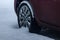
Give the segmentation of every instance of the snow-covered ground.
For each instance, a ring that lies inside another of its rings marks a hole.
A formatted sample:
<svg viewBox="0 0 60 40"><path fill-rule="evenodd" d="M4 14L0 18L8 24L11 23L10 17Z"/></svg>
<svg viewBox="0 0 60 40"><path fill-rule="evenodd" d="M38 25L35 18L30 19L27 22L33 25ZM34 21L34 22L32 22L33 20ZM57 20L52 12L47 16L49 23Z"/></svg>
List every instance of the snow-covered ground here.
<svg viewBox="0 0 60 40"><path fill-rule="evenodd" d="M18 26L17 19L16 15L14 11L14 0L0 0L0 40L55 40L44 36L31 33L29 33L27 28L23 28L19 29Z"/></svg>

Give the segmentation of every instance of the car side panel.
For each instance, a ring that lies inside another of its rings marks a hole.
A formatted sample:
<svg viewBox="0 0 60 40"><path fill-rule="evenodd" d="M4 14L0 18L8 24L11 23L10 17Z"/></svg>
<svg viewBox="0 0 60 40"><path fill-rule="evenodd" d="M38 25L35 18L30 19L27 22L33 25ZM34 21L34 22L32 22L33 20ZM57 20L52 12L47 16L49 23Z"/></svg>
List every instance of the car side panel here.
<svg viewBox="0 0 60 40"><path fill-rule="evenodd" d="M56 1L52 0L47 0L43 1L43 0L38 2L41 2L38 4L42 4L40 6L42 10L42 15L40 19L38 20L41 20L50 24L56 25L57 24L56 21L57 23L56 19L57 21L56 16Z"/></svg>
<svg viewBox="0 0 60 40"><path fill-rule="evenodd" d="M35 18L36 18L38 22L42 21L49 24L53 25L57 27L60 27L60 0L55 1L57 0L30 0L30 2L31 2L34 9L35 14Z"/></svg>
<svg viewBox="0 0 60 40"><path fill-rule="evenodd" d="M58 24L60 28L60 0L57 0L56 3L56 17L57 21L56 19L57 23L56 21L57 24L57 26Z"/></svg>

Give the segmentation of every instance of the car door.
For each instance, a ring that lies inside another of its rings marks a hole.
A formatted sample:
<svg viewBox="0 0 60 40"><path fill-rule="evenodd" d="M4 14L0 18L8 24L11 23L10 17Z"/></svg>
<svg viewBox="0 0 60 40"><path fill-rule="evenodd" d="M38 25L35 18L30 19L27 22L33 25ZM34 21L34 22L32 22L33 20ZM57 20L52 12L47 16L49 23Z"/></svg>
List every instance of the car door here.
<svg viewBox="0 0 60 40"><path fill-rule="evenodd" d="M31 0L31 2L32 2L35 13L36 18L39 20L41 20L48 23L55 24L56 24L56 0Z"/></svg>
<svg viewBox="0 0 60 40"><path fill-rule="evenodd" d="M41 13L41 17L38 19L44 22L52 25L56 25L57 20L56 17L57 17L56 12L56 0L39 0L40 7Z"/></svg>
<svg viewBox="0 0 60 40"><path fill-rule="evenodd" d="M60 27L60 0L40 0L39 2L41 5L40 6L42 10L42 13L40 19L41 20L46 23L53 25L57 27Z"/></svg>
<svg viewBox="0 0 60 40"><path fill-rule="evenodd" d="M38 14L39 18L39 20L43 22L43 23L47 23L49 25L53 25L50 27L54 28L56 28L58 30L59 29L60 31L60 0L39 0L40 8L41 12L40 11L39 15ZM41 13L41 17L40 15L39 17L40 13ZM52 26L53 26L54 27L52 27Z"/></svg>

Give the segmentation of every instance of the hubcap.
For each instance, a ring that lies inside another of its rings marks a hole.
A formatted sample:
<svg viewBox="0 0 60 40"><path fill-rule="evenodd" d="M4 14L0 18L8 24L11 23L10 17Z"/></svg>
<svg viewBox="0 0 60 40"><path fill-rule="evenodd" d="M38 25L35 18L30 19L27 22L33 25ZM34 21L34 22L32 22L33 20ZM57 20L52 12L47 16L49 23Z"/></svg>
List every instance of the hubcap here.
<svg viewBox="0 0 60 40"><path fill-rule="evenodd" d="M22 26L26 27L30 27L31 23L31 12L28 6L24 5L20 8L19 15L19 19L20 23L19 21L21 27L24 27Z"/></svg>

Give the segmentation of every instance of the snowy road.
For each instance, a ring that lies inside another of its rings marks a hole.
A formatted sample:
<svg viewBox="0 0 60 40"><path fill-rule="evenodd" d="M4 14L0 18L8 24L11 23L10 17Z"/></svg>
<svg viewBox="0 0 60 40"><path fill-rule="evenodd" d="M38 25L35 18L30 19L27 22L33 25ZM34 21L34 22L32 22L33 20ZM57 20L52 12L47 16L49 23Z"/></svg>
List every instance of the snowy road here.
<svg viewBox="0 0 60 40"><path fill-rule="evenodd" d="M11 0L0 0L0 40L55 40L41 35L40 35L29 33L27 28L22 28L20 29L18 28L17 19L16 15L14 11L14 6L13 8L14 4L13 2L15 1Z"/></svg>

